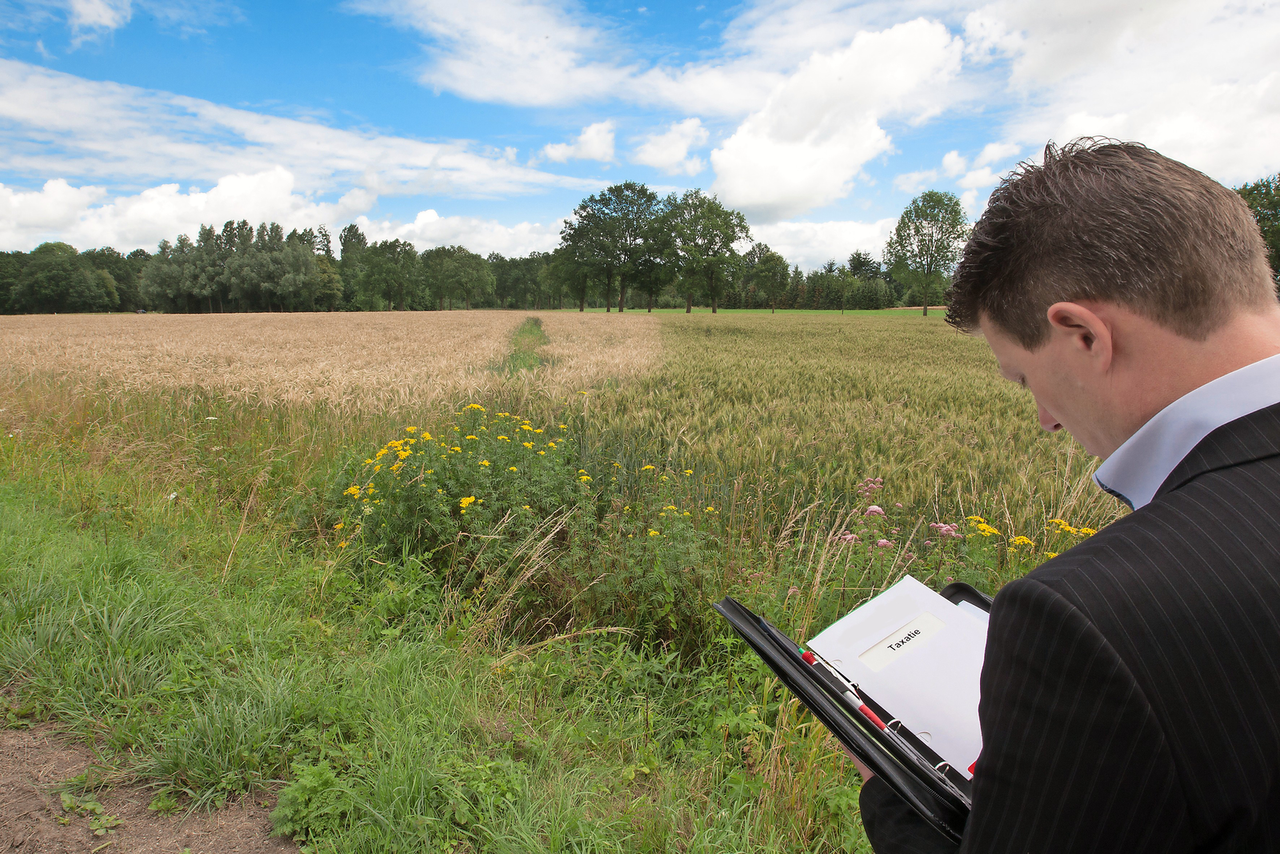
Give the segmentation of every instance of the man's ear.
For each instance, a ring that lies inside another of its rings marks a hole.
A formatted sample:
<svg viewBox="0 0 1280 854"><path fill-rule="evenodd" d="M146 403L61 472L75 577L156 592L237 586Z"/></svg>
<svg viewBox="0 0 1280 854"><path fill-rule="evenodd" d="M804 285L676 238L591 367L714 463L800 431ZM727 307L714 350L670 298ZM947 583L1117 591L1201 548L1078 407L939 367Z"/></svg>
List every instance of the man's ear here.
<svg viewBox="0 0 1280 854"><path fill-rule="evenodd" d="M1068 346L1094 361L1098 368L1103 371L1109 370L1114 354L1114 343L1111 326L1105 319L1092 309L1076 302L1058 302L1050 306L1046 313L1051 328L1050 335L1066 337Z"/></svg>

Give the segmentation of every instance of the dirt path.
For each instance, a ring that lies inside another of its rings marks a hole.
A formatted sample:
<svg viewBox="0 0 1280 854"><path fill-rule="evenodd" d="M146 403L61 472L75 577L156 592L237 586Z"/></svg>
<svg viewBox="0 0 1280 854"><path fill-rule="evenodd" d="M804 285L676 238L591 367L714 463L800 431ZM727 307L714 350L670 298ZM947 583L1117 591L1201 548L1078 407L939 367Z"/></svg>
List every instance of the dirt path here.
<svg viewBox="0 0 1280 854"><path fill-rule="evenodd" d="M59 795L50 789L86 771L94 758L85 747L66 743L48 726L27 730L0 729L0 850L32 854L80 854L87 851L114 854L257 854L261 852L297 852L295 844L270 836L269 812L274 803L265 806L247 799L210 814L163 816L147 809L155 791L135 786L105 790L92 796L102 806L102 814L120 820L118 827L97 837L89 827L93 816L82 811L72 816L65 812Z"/></svg>

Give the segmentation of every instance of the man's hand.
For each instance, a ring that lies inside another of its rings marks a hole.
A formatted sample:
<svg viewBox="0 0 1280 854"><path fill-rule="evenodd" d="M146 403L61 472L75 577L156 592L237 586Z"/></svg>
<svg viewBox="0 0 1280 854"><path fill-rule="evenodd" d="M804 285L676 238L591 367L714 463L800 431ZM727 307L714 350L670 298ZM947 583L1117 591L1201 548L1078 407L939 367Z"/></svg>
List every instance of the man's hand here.
<svg viewBox="0 0 1280 854"><path fill-rule="evenodd" d="M842 743L841 748L853 763L861 776L862 776L864 784L876 775L868 768L846 747Z"/></svg>

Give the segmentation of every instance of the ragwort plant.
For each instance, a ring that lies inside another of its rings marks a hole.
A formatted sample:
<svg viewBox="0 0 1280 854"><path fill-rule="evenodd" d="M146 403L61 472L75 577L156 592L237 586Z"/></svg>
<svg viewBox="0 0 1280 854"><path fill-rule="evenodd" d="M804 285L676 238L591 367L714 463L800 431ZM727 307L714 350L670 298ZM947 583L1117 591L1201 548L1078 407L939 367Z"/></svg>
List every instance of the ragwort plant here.
<svg viewBox="0 0 1280 854"><path fill-rule="evenodd" d="M652 640L695 646L707 632L710 615L704 593L716 559L713 544L718 509L698 502L691 469L660 468L647 463L632 471L619 461L587 463L565 424L544 427L507 412L491 413L474 402L455 413L455 420L433 430L411 425L372 454L352 463L332 490L332 530L340 550L352 552L354 571L367 590L403 584L402 571L428 566L445 592L460 594L473 609L510 601L518 634L534 635L583 626L625 626L641 643Z"/></svg>

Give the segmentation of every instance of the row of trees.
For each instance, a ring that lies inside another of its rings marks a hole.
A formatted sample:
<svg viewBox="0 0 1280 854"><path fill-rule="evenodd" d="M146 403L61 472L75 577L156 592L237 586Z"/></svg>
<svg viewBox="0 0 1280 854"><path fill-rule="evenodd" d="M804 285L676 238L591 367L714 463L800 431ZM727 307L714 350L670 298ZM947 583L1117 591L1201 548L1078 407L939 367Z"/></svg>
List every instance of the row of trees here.
<svg viewBox="0 0 1280 854"><path fill-rule="evenodd" d="M12 313L77 312L148 309L177 312L364 310L441 310L457 307L551 308L601 306L607 310L701 305L733 308L876 309L904 305L927 306L941 301L970 226L955 195L931 190L915 198L903 213L879 260L856 251L842 264L833 260L806 274L764 243L752 243L745 217L699 189L660 197L643 184L627 181L582 200L566 223L556 250L508 258L496 253L483 257L460 246L433 247L420 252L407 240L370 241L353 223L337 233L337 247L325 226L286 233L278 223L226 222L220 230L202 225L194 241L185 235L161 242L154 254L139 249L125 255L109 247L81 252L64 243L45 243L30 253L0 252L0 311ZM1260 223L1274 270L1280 270L1280 175L1238 188Z"/></svg>

